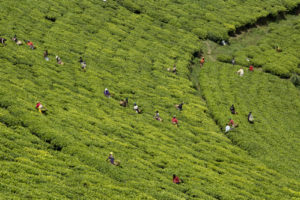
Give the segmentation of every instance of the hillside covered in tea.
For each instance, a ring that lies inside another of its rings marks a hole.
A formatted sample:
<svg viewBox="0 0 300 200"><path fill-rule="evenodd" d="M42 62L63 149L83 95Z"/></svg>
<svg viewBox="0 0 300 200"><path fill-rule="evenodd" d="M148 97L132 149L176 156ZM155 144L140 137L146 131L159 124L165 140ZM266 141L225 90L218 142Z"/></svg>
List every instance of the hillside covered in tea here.
<svg viewBox="0 0 300 200"><path fill-rule="evenodd" d="M77 0L71 1L49 0L2 0L0 4L0 37L8 40L0 44L0 199L208 199L300 199L300 168L299 164L300 148L300 107L298 82L299 78L299 21L299 0L267 1L263 0L199 1L186 0L181 2L176 0L157 1L109 0ZM225 126L231 118L240 125L225 134ZM107 161L110 151L120 165L116 166ZM44 114L35 109L38 101L48 110ZM254 117L254 125L247 122L247 115L251 110ZM173 173L184 181L180 184L173 184ZM242 67L246 70L244 76L240 77L235 72ZM231 114L229 109L233 103L236 108L238 115ZM128 97L128 107L120 106L120 101ZM199 62L203 55L206 61L201 69ZM80 56L86 64L86 69L81 69ZM135 103L143 113L139 114L133 109ZM110 98L104 95L105 87L110 91ZM254 72L247 71L248 65L254 65ZM179 125L173 125L171 119L175 116ZM18 45L12 39L15 35L22 45ZM154 119L157 110L162 121ZM262 19L267 22L263 25L256 25ZM231 64L232 57L236 59L236 65ZM182 110L175 107L183 102ZM35 48L31 49L28 41L32 42ZM226 46L221 46L222 40L226 42ZM171 72L176 65L176 73ZM239 36L241 30L246 31Z"/></svg>

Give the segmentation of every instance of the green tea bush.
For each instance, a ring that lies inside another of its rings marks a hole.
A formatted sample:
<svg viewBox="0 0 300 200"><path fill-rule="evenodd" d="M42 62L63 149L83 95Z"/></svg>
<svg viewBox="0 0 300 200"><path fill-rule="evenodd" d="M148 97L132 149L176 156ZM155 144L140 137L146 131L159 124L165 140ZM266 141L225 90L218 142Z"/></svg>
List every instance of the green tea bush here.
<svg viewBox="0 0 300 200"><path fill-rule="evenodd" d="M291 76L291 81L295 86L299 86L300 84L300 77L297 75L295 74Z"/></svg>
<svg viewBox="0 0 300 200"><path fill-rule="evenodd" d="M217 58L217 60L223 62L227 63L231 63L233 57L229 55L219 55Z"/></svg>
<svg viewBox="0 0 300 200"><path fill-rule="evenodd" d="M287 71L289 70L283 67L285 66L280 67L276 67L276 69L274 69L274 63L270 64L266 64L264 67L264 70L267 72L269 72L279 76L283 78L288 78L290 75L289 71Z"/></svg>
<svg viewBox="0 0 300 200"><path fill-rule="evenodd" d="M249 34L245 34L245 39L244 37L241 45L240 39L236 44L235 39L230 40L231 45L223 48L221 52L224 54L225 50L227 55L218 55L219 61L225 62L227 61L221 58L233 56L236 58L236 63L244 66L248 66L251 64L255 67L261 67L265 71L279 76L283 78L290 78L293 73L299 74L298 66L299 62L299 58L297 52L299 40L299 35L297 30L297 26L299 22L299 16L287 16L287 20L271 23L266 27L262 29L253 29ZM250 61L246 61L247 57Z"/></svg>
<svg viewBox="0 0 300 200"><path fill-rule="evenodd" d="M142 12L163 22L168 23L186 30L191 31L201 38L207 38L215 41L219 41L223 39L228 39L227 33L231 31L235 31L237 28L246 24L254 24L259 18L264 17L270 14L276 16L278 12L283 12L295 8L300 3L288 1L288 0L280 2L250 1L242 4L237 1L224 2L220 1L213 2L207 1L196 2L188 0L190 1L172 3L164 2L148 1L143 3L139 2L129 3L129 1L117 1L123 6L134 12L134 7L139 7ZM199 31L199 25L203 31ZM178 23L174 23L175 20ZM167 11L168 15L165 14Z"/></svg>
<svg viewBox="0 0 300 200"><path fill-rule="evenodd" d="M267 166L286 174L294 177L295 173L292 169L287 170L282 164L282 159L294 166L293 162L298 162L294 160L299 152L294 150L292 155L289 148L297 149L297 145L292 141L297 140L297 135L299 128L293 121L297 121L299 116L298 109L299 104L296 99L299 97L298 91L291 83L277 78L259 71L249 72L247 70L242 78L235 74L239 67L231 67L227 64L208 64L200 73L200 84L209 107L215 120L222 129L231 117L240 126L233 131L228 133L229 138L239 146L246 150L252 155L265 162ZM253 125L247 122L247 115L251 110L256 119ZM230 114L229 107L234 104L238 114L234 115ZM286 121L284 112L288 115L290 120ZM273 152L280 152L280 158ZM264 85L260 84L265 80Z"/></svg>
<svg viewBox="0 0 300 200"><path fill-rule="evenodd" d="M9 39L6 47L0 47L1 66L0 71L0 157L1 169L0 198L9 199L190 199L288 199L297 198L300 185L297 177L291 179L290 174L297 170L296 160L283 163L279 163L280 158L268 154L265 160L255 155L262 155L255 148L267 149L273 145L277 147L278 140L271 140L268 146L263 146L266 134L261 139L251 138L250 144L244 141L242 135L223 135L217 123L227 123L222 117L228 115L215 113L214 109L221 109L228 103L222 102L222 97L216 99L213 109L209 108L189 79L190 72L188 68L194 53L203 50L199 37L210 37L215 40L228 39L227 32L263 15L259 13L253 17L250 8L268 13L283 10L282 6L285 1L266 3L265 8L260 7L265 1L250 1L242 5L238 1L224 2L130 1L52 1L47 0L42 2L28 1L24 2L4 1L0 3L0 29L1 37L10 38L16 33L20 40L32 40L38 49L32 50L27 45L19 46ZM121 162L120 166L115 166L106 161L109 152L113 152L116 160ZM34 108L38 100L48 109L46 116L40 113ZM297 130L299 125L287 122L289 126L280 129L280 133L289 130ZM184 184L176 185L171 181L174 173L184 180ZM221 83L210 91L218 93L218 88L224 85L224 91L229 91L230 84ZM296 111L288 107L288 112L282 112L282 116L292 115L291 119L295 119ZM87 71L80 70L79 56L87 62ZM270 133L280 135L265 121L261 122ZM119 106L119 100L129 97L129 107ZM144 112L139 115L132 109L135 101ZM179 127L171 124L172 115L176 115L179 121ZM176 64L178 73L174 74L165 70ZM110 99L103 95L104 88L108 88L112 94ZM153 118L157 109L164 121L158 121ZM181 102L185 102L182 111L178 111L174 106ZM50 61L44 61L43 52L48 49ZM60 56L65 65L56 64L55 55ZM226 99L243 99L239 96L233 97L226 92ZM263 125L249 133L262 133ZM282 92L287 85L275 84ZM278 151L283 155L290 149ZM207 66L215 65L208 60ZM220 115L219 119L210 117ZM275 118L273 125L280 119ZM270 159L272 164L265 165ZM244 150L239 147L249 150L250 154ZM291 171L284 171L291 166ZM275 173L273 168L279 169Z"/></svg>

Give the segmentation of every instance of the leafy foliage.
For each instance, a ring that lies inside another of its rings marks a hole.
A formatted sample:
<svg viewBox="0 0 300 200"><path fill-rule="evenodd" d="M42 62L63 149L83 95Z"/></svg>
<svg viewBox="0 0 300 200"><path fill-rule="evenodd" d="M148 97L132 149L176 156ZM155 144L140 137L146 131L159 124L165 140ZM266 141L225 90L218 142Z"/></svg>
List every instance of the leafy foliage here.
<svg viewBox="0 0 300 200"><path fill-rule="evenodd" d="M279 76L283 78L289 78L293 74L300 74L300 67L299 69L300 61L299 57L300 35L299 37L300 19L299 15L293 16L289 15L286 20L271 23L266 27L262 27L245 34L247 38L246 37L242 43L240 37L238 40L234 39L231 40L231 45L224 47L222 51L223 55L218 56L218 60L224 62L231 62L232 57L235 57L237 64L245 66L249 66L251 64L255 67L262 67L263 70ZM250 62L245 59L249 58Z"/></svg>
<svg viewBox="0 0 300 200"><path fill-rule="evenodd" d="M118 2L123 6L132 11L139 10L140 13L144 13L164 23L192 32L202 39L206 38L214 41L229 40L228 32L235 32L237 28L241 27L247 24L253 24L261 18L271 15L275 16L281 12L285 12L294 8L300 3L300 0L287 0L279 1L273 0L269 1L259 0L255 1L251 0L246 1L242 0L234 0L230 1L220 0L213 1L207 0L196 1L192 0L179 1L177 0L161 1L149 0L145 2L141 1L119 0Z"/></svg>
<svg viewBox="0 0 300 200"><path fill-rule="evenodd" d="M227 37L227 31L233 29L232 24L227 24L225 29L220 26L213 28L218 22L218 11L205 13L205 22L211 18L215 22L207 23L210 27L199 30L202 20L193 22L192 29L185 28L190 19L184 10L179 21L168 8L164 11L150 6L146 14L144 8L153 2L121 1L105 1L84 0L66 1L52 0L40 1L28 0L20 2L4 0L0 4L0 37L11 38L15 33L20 40L31 40L37 48L33 51L26 45L18 46L11 40L7 40L7 46L0 47L0 123L0 199L194 199L284 199L299 198L300 181L277 172L249 155L248 152L236 146L223 134L210 116L206 103L199 95L188 78L189 72L188 67L194 53L202 50L198 36L218 39ZM265 6L266 12L277 12L287 7L286 1L274 2ZM104 161L112 150L116 159L122 161L119 168ZM177 8L189 8L195 20L198 14L193 6L198 4L186 4L182 7L174 1L168 1ZM43 115L34 108L38 100L48 109L48 115ZM231 1L230 5L235 4L238 16L244 15L245 7L238 6L240 1ZM184 184L178 185L173 184L171 178L174 173L184 180ZM87 62L87 72L81 71L79 61L80 55ZM119 107L119 100L129 97L129 108ZM143 114L137 115L131 107L135 101L143 111ZM179 122L178 128L170 123L172 115L177 115ZM156 110L160 112L163 122L155 121L153 117ZM174 105L185 101L183 111L178 111ZM109 99L103 95L104 88L108 88L112 95ZM178 73L174 74L166 70L176 64ZM49 52L49 62L43 58L43 52L46 48ZM57 54L65 64L60 66L55 60ZM249 1L255 8L262 4L256 1ZM256 18L244 18L244 24ZM206 10L212 10L216 4L211 4ZM291 1L290 8L297 2ZM165 19L156 18L157 14Z"/></svg>
<svg viewBox="0 0 300 200"><path fill-rule="evenodd" d="M228 137L236 144L264 162L267 166L291 177L295 177L299 178L297 171L300 169L297 166L299 155L299 143L294 141L299 141L299 133L300 128L298 123L300 115L299 90L289 82L280 79L274 76L258 71L253 72L247 71L242 78L235 73L240 67L227 64L218 63L216 64L210 64L200 72L200 83L203 93L207 100L209 109L220 127L224 128L230 117L240 126L233 131L228 133ZM247 116L251 111L255 119L255 124L248 123ZM234 104L238 115L232 115L229 109L232 104Z"/></svg>

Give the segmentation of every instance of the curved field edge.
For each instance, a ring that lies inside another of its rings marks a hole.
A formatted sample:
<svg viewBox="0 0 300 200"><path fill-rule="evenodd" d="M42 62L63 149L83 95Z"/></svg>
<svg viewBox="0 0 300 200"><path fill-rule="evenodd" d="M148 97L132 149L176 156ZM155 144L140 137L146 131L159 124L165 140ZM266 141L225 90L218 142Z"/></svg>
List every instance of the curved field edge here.
<svg viewBox="0 0 300 200"><path fill-rule="evenodd" d="M119 7L104 8L87 1L73 7L77 14L63 11L64 17L57 17L55 24L46 20L37 27L35 23L28 23L25 30L8 28L10 36L16 32L20 38L29 38L37 43L38 50L33 52L25 47L15 47L11 41L5 48L1 48L1 112L1 161L1 192L4 198L29 198L66 199L79 198L124 199L128 198L163 199L197 198L208 199L224 198L257 199L280 199L298 197L299 183L281 175L249 157L247 153L232 145L228 139L218 132L218 128L206 114L207 110L205 103L200 101L186 77L188 73L186 67L193 52L199 49L197 37L181 30L173 34L173 27L164 27L146 16L138 17ZM119 99L129 96L131 105L135 100L144 110L143 115L136 115L131 108L124 109L118 105ZM34 9L34 15L17 22L22 17L14 16L17 20L5 27L21 27L23 23L45 15ZM109 151L114 151L116 158L121 160L122 168L115 168L104 161ZM49 109L48 116L42 116L33 109L36 100L42 101ZM88 72L80 72L77 60L83 54L88 64ZM185 180L185 184L178 186L169 181L174 172ZM165 69L174 64L175 59L179 70L177 75L169 74ZM52 54L48 64L43 60L41 49L46 49ZM156 108L160 111L162 117L165 121L160 123L152 119ZM178 129L168 122L173 114L177 115L180 125ZM102 93L106 86L115 94L110 100L104 97ZM55 65L54 54L60 55L65 62L65 66ZM178 112L173 106L180 101L186 101L183 112ZM95 26L85 26L87 18ZM93 21L94 16L108 21ZM119 8L119 16L112 11ZM50 10L53 16L58 13ZM178 48L172 48L175 42ZM153 35L148 33L151 28ZM94 28L104 26L103 29ZM81 13L81 18L76 15ZM145 24L146 20L150 25Z"/></svg>
<svg viewBox="0 0 300 200"><path fill-rule="evenodd" d="M213 63L208 63L205 69L199 73L199 81L203 95L207 101L209 110L219 126L224 130L226 124L231 117L240 126L226 135L233 141L233 143L248 151L252 156L257 158L264 162L267 166L276 170L281 173L298 179L298 166L297 166L299 154L299 132L300 128L298 124L300 107L299 100L299 90L289 82L282 80L275 76L258 71L252 72L247 71L243 77L240 77L235 73L240 67L218 62ZM247 123L247 115L251 110L256 119L254 124ZM230 114L229 108L233 103L236 108L239 115L234 115Z"/></svg>
<svg viewBox="0 0 300 200"><path fill-rule="evenodd" d="M222 62L231 63L232 58L235 58L236 64L246 67L252 65L256 68L275 75L285 79L290 78L293 83L297 86L300 82L299 73L300 75L300 61L298 57L299 50L298 50L300 38L299 34L298 34L300 26L300 16L286 15L283 20L276 21L268 24L269 25L250 29L237 37L234 37L229 40L230 45L219 47L213 43L209 43L214 50L211 56Z"/></svg>
<svg viewBox="0 0 300 200"><path fill-rule="evenodd" d="M196 68L193 72L192 76L194 83L198 85L204 98L209 102L208 105L211 115L224 131L226 122L231 117L241 120L245 123L241 129L238 129L237 133L228 134L229 138L236 144L246 150L252 155L260 159L270 167L288 175L294 177L298 175L297 158L299 154L297 144L299 133L299 106L298 102L299 96L299 90L295 87L285 80L279 80L271 75L262 75L262 72L270 72L284 78L294 73L290 80L295 86L299 85L299 76L297 76L297 68L299 64L299 59L294 56L298 51L298 40L294 38L299 37L297 25L299 22L299 15L296 16L289 15L282 17L286 20L281 20L256 28L252 28L245 30L243 34L229 39L230 45L223 46L219 46L212 42L208 41L204 42L204 54L209 61L206 69L202 71ZM251 110L255 110L258 118L262 118L254 129L245 122L246 116ZM238 110L243 108L243 116L236 116L228 115L230 105L239 106ZM243 78L238 77L235 73L240 67L244 68L246 74ZM247 69L250 65L254 65L254 73L249 72ZM236 66L231 65L231 61L234 56ZM216 59L230 64L215 62ZM280 51L275 49L280 47ZM257 128L262 125L263 127Z"/></svg>
<svg viewBox="0 0 300 200"><path fill-rule="evenodd" d="M289 0L277 1L273 0L269 1L260 0L256 1L241 1L237 0L233 1L227 1L219 0L212 2L208 0L196 1L191 0L181 1L170 1L158 2L154 0L150 0L146 2L133 2L129 0L116 1L133 13L146 14L159 21L188 31L196 35L202 39L208 39L217 42L229 39L230 35L233 35L258 23L264 23L275 19L280 16L290 13L296 14L299 13L300 0L293 1Z"/></svg>

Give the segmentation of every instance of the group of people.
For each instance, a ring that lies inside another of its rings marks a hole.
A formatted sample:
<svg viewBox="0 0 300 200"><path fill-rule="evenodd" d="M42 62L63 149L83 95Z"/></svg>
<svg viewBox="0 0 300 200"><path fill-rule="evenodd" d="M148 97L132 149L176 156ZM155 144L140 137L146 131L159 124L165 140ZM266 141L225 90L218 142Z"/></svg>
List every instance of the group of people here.
<svg viewBox="0 0 300 200"><path fill-rule="evenodd" d="M225 132L228 132L233 129L239 126L237 125L239 124L234 123L234 121L230 118L228 123L225 128ZM248 122L250 123L254 123L254 119L252 113L253 112L249 112L248 117ZM242 67L236 72L239 76L243 76L244 74L244 69ZM237 113L233 104L232 105L230 108L231 115L232 114L238 114L238 111ZM254 70L254 69L253 65L250 65L248 69L249 71L253 72ZM232 65L235 65L236 63L234 56L231 61ZM249 58L245 59L249 62L250 62L250 59Z"/></svg>
<svg viewBox="0 0 300 200"><path fill-rule="evenodd" d="M113 152L110 152L108 158L105 160L108 161L113 165L118 166L120 166L121 163L119 162L121 161L115 160ZM184 183L184 181L174 174L173 175L173 183L175 184L179 184Z"/></svg>
<svg viewBox="0 0 300 200"><path fill-rule="evenodd" d="M45 114L47 110L40 102L37 102L36 107L39 111L41 113ZM133 104L133 109L136 113L141 114L142 112L142 111L136 103ZM120 106L127 107L129 103L128 101L128 97L126 97L125 100L121 100L120 102ZM159 111L156 111L155 114L154 119L158 120L159 121L163 121L159 114ZM105 88L104 91L104 95L108 98L112 97L111 96L110 92L109 92L108 88ZM171 121L174 125L178 126L178 121L175 115L174 115ZM174 106L180 111L182 111L183 106L184 102ZM44 54L44 56L47 56L47 54Z"/></svg>
<svg viewBox="0 0 300 200"><path fill-rule="evenodd" d="M85 72L86 70L86 65L87 67L85 60L84 62L81 56L79 61L81 65L82 70ZM19 45L23 45L23 43L22 41L18 39L16 35L13 35L15 36L11 39L19 46ZM36 49L32 41L28 40L26 41L25 39L25 44L29 46L32 50ZM64 63L58 55L55 56L55 57L57 64L62 65L64 65ZM45 60L48 61L50 60L48 50L45 50L43 54ZM6 43L7 39L0 37L0 43L4 46L6 46Z"/></svg>
<svg viewBox="0 0 300 200"><path fill-rule="evenodd" d="M18 46L23 44L23 43L22 41L18 39L16 35L14 35L14 37L12 39ZM27 41L25 40L26 45L27 45L32 49L36 49L36 48L33 43L32 41L28 40ZM6 43L4 43L8 40L7 39L0 37L0 43L4 46L6 46Z"/></svg>
<svg viewBox="0 0 300 200"><path fill-rule="evenodd" d="M141 114L142 112L142 111L137 104L138 103L134 103L133 105L133 109L137 114ZM162 121L161 122L164 120L160 117L159 111L156 111L154 116L153 118L158 121ZM127 107L128 105L128 98L127 96L125 100L121 100L120 102L120 106ZM175 115L174 115L171 121L173 122L171 123L177 126L178 126L178 121ZM175 105L175 106L179 111L183 111L182 110L183 103L179 103L181 104ZM106 94L105 96L107 96Z"/></svg>
<svg viewBox="0 0 300 200"><path fill-rule="evenodd" d="M119 104L121 105L119 106L127 107L129 103L128 98L127 96L124 100L120 100ZM141 114L142 112L142 108L141 110L137 104L138 103L134 103L133 105L133 109L137 114ZM163 121L161 117L160 116L159 111L156 111L154 116L154 120L155 119L159 121ZM184 102L175 105L175 109L176 108L180 111L182 111ZM104 95L109 98L111 97L111 93L109 92L108 88L105 88L104 91ZM174 125L178 126L178 121L175 115L174 115L171 121Z"/></svg>
<svg viewBox="0 0 300 200"><path fill-rule="evenodd" d="M175 74L177 74L177 70L176 65L175 63L173 66L173 68L167 68L167 71L171 72ZM200 60L200 68L202 68L205 62L205 57L202 57Z"/></svg>
<svg viewBox="0 0 300 200"><path fill-rule="evenodd" d="M159 111L156 111L155 114L154 119L158 120L159 121L163 121L159 114ZM178 118L177 120L176 115L174 115L171 121L173 122L171 123L175 125L178 126ZM183 103L179 103L181 104L175 105L175 106L179 111L183 111L182 110Z"/></svg>
<svg viewBox="0 0 300 200"><path fill-rule="evenodd" d="M62 65L64 65L64 63L58 55L55 56L55 57L57 64ZM43 55L45 60L47 61L51 60L49 58L49 55L48 50L45 50Z"/></svg>
<svg viewBox="0 0 300 200"><path fill-rule="evenodd" d="M243 76L244 74L244 69L242 67L236 72L239 76ZM251 64L248 69L249 71L253 72L254 70L254 68Z"/></svg>
<svg viewBox="0 0 300 200"><path fill-rule="evenodd" d="M236 72L239 76L243 76L244 74L244 69L242 67ZM249 66L248 70L252 72L254 71L254 69L253 65L249 65ZM235 65L236 63L234 56L231 61L232 65ZM249 58L245 59L249 62L250 62Z"/></svg>
<svg viewBox="0 0 300 200"><path fill-rule="evenodd" d="M238 127L238 124L236 123L230 118L228 123L225 128L225 133L226 133L232 130L237 127ZM251 111L250 113L249 111L248 118L248 122L252 124L254 123L254 118ZM232 114L238 114L238 111L237 113L233 104L232 104L230 108L231 115Z"/></svg>
<svg viewBox="0 0 300 200"><path fill-rule="evenodd" d="M225 129L225 132L227 132L238 126L231 118ZM115 160L112 152L111 151L107 159L112 164L118 166L120 165L120 162ZM39 102L37 102L36 107L40 113L44 113L44 115L47 111L47 109ZM86 71L86 62L80 56L79 62L83 71ZM173 181L176 185L184 182L181 180L174 173L173 177ZM137 111L135 112L141 115L142 111L136 103L134 103L133 110ZM11 39L18 45L22 45L23 43L22 41L18 39L16 35ZM124 99L126 100L121 100L120 103L121 106L126 107L128 106L128 98ZM32 41L27 40L26 43L32 50L36 49ZM158 120L159 121L163 121L161 117L160 116L159 111L156 111L155 114L154 119ZM45 50L43 55L45 60L49 62L49 55L48 50ZM168 68L168 72L169 71L175 74L177 73L176 64L174 64L173 68ZM58 55L55 56L57 64L63 65L64 64L61 59ZM111 97L110 91L106 88L105 87L104 94L105 96L109 98ZM251 111L248 115L248 120L250 123L254 123L254 121ZM175 115L174 115L172 119L172 124L176 125L177 127L178 123L178 120ZM180 103L180 104L174 106L180 111L182 111L182 108L184 103ZM205 62L205 58L203 56L200 60L200 67L204 67L203 66ZM237 72L240 76L244 76L244 71L241 67ZM238 114L235 110L234 106L233 104L230 108L231 113L234 114ZM0 38L0 43L5 46L7 40L4 38ZM249 71L253 71L253 66L251 65L250 64ZM232 64L235 65L235 60L233 57L232 62Z"/></svg>

